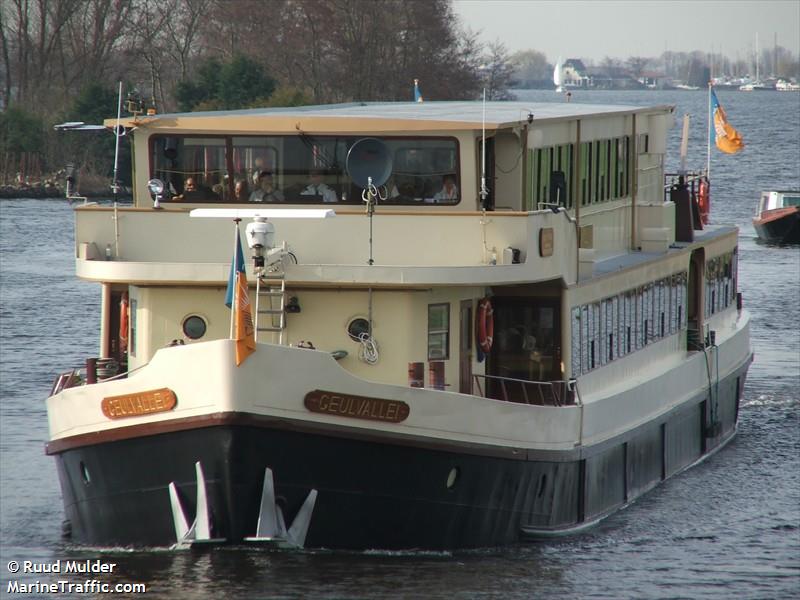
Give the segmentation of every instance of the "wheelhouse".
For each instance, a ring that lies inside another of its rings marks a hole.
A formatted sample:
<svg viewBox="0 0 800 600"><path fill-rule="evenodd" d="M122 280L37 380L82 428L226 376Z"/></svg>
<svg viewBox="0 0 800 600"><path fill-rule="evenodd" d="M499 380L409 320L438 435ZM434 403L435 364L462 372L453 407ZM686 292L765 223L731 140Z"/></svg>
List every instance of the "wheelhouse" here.
<svg viewBox="0 0 800 600"><path fill-rule="evenodd" d="M276 188L281 192L280 199L269 199L265 202L305 204L329 203L358 205L362 203L361 190L352 180L345 168L349 150L362 137L301 134L283 136L162 134L150 136L150 176L166 182L165 202L177 202L185 199L185 182L191 177L199 188L190 200L194 202L251 202L249 195L237 198L237 185L251 191L258 183L259 175L264 172L269 173ZM460 177L459 143L454 137L396 137L382 136L382 140L389 149L393 165L392 177L386 184L386 203L403 205L438 204L458 204L459 194L440 195L445 177L453 177L457 190ZM324 198L319 194L306 192L310 173L318 173L320 182L334 193Z"/></svg>

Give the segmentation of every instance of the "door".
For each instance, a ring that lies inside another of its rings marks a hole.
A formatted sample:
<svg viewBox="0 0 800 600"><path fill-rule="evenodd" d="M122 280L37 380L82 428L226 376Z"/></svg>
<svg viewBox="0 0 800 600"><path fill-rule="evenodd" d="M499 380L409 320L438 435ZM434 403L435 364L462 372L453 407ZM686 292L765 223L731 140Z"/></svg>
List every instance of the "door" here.
<svg viewBox="0 0 800 600"><path fill-rule="evenodd" d="M703 248L693 251L689 266L689 274L687 296L687 321L688 325L687 336L687 350L702 350L702 333L704 321L704 281L705 253Z"/></svg>
<svg viewBox="0 0 800 600"><path fill-rule="evenodd" d="M461 302L460 309L459 344L459 393L472 394L472 346L473 342L472 327L473 300L466 300Z"/></svg>

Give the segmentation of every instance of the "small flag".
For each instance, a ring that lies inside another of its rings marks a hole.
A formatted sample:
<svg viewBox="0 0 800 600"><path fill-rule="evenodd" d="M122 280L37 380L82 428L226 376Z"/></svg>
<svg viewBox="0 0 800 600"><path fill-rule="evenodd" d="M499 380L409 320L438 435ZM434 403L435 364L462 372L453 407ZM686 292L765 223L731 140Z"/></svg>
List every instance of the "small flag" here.
<svg viewBox="0 0 800 600"><path fill-rule="evenodd" d="M237 224L236 246L231 268L226 296L225 304L233 309L233 337L236 341L236 365L238 366L256 349L255 334L251 306L248 293L248 289L242 247Z"/></svg>
<svg viewBox="0 0 800 600"><path fill-rule="evenodd" d="M417 102L423 102L423 98L419 89L419 81L418 79L414 79L414 101Z"/></svg>
<svg viewBox="0 0 800 600"><path fill-rule="evenodd" d="M711 114L710 118L712 130L711 133L715 140L716 145L723 153L733 154L740 151L745 147L739 132L728 123L725 111L720 104L712 87L710 93Z"/></svg>

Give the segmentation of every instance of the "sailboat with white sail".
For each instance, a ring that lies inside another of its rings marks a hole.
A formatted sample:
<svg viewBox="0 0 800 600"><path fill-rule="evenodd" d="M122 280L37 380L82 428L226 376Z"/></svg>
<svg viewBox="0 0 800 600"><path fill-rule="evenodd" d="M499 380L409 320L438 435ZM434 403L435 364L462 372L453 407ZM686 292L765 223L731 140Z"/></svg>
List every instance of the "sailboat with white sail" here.
<svg viewBox="0 0 800 600"><path fill-rule="evenodd" d="M553 81L555 85L555 91L558 93L562 93L566 90L563 85L563 65L560 56L555 64L553 76Z"/></svg>

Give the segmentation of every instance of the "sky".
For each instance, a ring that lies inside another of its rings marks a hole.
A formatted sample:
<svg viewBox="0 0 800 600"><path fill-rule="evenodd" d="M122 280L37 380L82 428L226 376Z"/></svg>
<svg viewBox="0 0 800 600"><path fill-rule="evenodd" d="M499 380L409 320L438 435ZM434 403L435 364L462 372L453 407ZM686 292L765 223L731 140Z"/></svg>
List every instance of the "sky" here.
<svg viewBox="0 0 800 600"><path fill-rule="evenodd" d="M777 43L797 55L800 51L800 0L698 0L694 1L634 0L454 0L454 9L462 24L473 31L479 32L482 42L502 41L510 53L531 49L543 52L550 61L562 58L586 58L599 62L606 56L623 59L632 56L657 57L667 50L676 52L698 50L719 53L729 58L747 60L754 50L757 36L759 49L772 48L777 34Z"/></svg>

